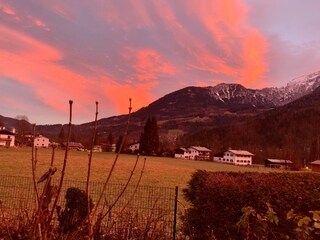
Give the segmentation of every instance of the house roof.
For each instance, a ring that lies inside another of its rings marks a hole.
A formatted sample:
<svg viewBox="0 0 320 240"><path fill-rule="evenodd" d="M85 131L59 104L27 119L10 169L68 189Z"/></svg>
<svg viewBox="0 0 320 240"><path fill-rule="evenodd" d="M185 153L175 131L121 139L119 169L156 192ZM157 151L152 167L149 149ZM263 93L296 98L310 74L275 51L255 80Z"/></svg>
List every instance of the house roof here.
<svg viewBox="0 0 320 240"><path fill-rule="evenodd" d="M233 150L232 149L228 150L228 151L235 154L236 155L244 155L253 156L255 155L247 151L243 150Z"/></svg>
<svg viewBox="0 0 320 240"><path fill-rule="evenodd" d="M81 148L84 146L80 143L74 142L69 142L69 147L73 148L71 147L77 147ZM63 146L66 146L68 144L65 142L64 141Z"/></svg>
<svg viewBox="0 0 320 240"><path fill-rule="evenodd" d="M205 147L197 146L192 146L189 148L192 148L200 152L211 152L211 150Z"/></svg>
<svg viewBox="0 0 320 240"><path fill-rule="evenodd" d="M1 129L3 130L0 130L0 134L8 135L12 135L12 136L16 135L14 133L5 129Z"/></svg>
<svg viewBox="0 0 320 240"><path fill-rule="evenodd" d="M136 143L129 144L128 147L138 144L140 144L140 142L134 142Z"/></svg>
<svg viewBox="0 0 320 240"><path fill-rule="evenodd" d="M44 136L39 134L39 136L38 134L35 138L37 139L38 138L43 138L50 139Z"/></svg>
<svg viewBox="0 0 320 240"><path fill-rule="evenodd" d="M316 160L312 162L311 163L311 164L318 165L320 165L320 160Z"/></svg>
<svg viewBox="0 0 320 240"><path fill-rule="evenodd" d="M292 164L292 161L290 160L274 159L265 159L268 161L272 163L287 164L287 163Z"/></svg>

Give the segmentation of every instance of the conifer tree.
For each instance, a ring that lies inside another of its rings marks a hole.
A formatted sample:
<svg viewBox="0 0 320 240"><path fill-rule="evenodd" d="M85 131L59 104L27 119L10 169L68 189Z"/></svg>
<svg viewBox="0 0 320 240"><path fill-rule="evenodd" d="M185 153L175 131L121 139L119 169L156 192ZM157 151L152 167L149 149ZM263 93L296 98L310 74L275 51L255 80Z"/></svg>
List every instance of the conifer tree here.
<svg viewBox="0 0 320 240"><path fill-rule="evenodd" d="M63 126L62 125L58 138L59 143L61 143L65 142L65 138L66 138Z"/></svg>
<svg viewBox="0 0 320 240"><path fill-rule="evenodd" d="M143 134L142 132L140 138L140 149L141 153L148 155L156 154L158 153L159 145L159 138L157 121L155 117L149 117L145 125Z"/></svg>

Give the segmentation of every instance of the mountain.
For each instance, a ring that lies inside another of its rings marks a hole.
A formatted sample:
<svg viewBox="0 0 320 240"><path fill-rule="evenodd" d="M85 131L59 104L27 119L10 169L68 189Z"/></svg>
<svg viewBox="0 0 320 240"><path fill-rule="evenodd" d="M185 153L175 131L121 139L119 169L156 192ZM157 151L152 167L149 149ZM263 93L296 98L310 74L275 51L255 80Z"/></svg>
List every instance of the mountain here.
<svg viewBox="0 0 320 240"><path fill-rule="evenodd" d="M216 152L222 151L230 147L237 149L247 149L255 154L254 163L263 163L262 159L271 158L289 159L293 160L295 164L301 166L320 157L320 86L311 93L293 101L287 104L265 112L250 118L243 122L232 125L215 127L194 133L187 134L178 139L178 143L182 145L189 145L189 143L203 145L212 149Z"/></svg>
<svg viewBox="0 0 320 240"><path fill-rule="evenodd" d="M296 78L289 82L286 86L277 88L276 87L260 89L249 89L239 84L229 84L223 83L215 86L203 87L187 87L166 95L150 104L146 107L140 109L132 114L129 130L129 141L138 140L148 115L157 117L161 139L173 143L178 136L187 133L191 133L205 129L243 123L248 119L266 112L271 111L287 104L293 102L301 97L312 93L316 88L320 86L320 71L314 73ZM103 142L110 133L116 138L124 132L127 115L121 115L108 118L103 118L98 121L98 136ZM87 144L90 142L93 126L93 122L73 126L73 137ZM56 141L62 127L66 130L66 125L41 125L37 127L37 132L45 135ZM18 123L11 122L8 124L16 126Z"/></svg>
<svg viewBox="0 0 320 240"><path fill-rule="evenodd" d="M265 88L260 91L267 96L268 100L272 101L275 105L280 106L284 105L297 99L303 96L311 93L317 88L320 86L320 71L310 74L301 76L290 81L285 87L275 88Z"/></svg>

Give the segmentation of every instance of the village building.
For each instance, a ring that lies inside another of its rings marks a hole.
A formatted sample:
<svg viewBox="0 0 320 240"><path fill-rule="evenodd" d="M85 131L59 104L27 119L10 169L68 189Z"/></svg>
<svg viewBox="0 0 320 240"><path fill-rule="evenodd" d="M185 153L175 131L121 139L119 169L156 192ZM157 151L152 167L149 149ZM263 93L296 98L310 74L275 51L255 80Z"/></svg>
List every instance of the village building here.
<svg viewBox="0 0 320 240"><path fill-rule="evenodd" d="M215 155L214 154L213 160L217 162L227 163L235 165L252 165L252 156L254 156L254 154L244 150L234 150L230 149L226 151Z"/></svg>
<svg viewBox="0 0 320 240"><path fill-rule="evenodd" d="M177 148L175 151L174 157L176 158L183 159L190 159L190 150L189 152L186 148L180 147L182 148Z"/></svg>
<svg viewBox="0 0 320 240"><path fill-rule="evenodd" d="M265 167L275 168L279 168L286 169L291 167L289 166L291 166L293 162L289 160L275 159L266 159L265 162Z"/></svg>
<svg viewBox="0 0 320 240"><path fill-rule="evenodd" d="M50 144L50 142L49 138L46 137L42 135L39 135L35 137L34 140L34 146L37 147L48 148Z"/></svg>
<svg viewBox="0 0 320 240"><path fill-rule="evenodd" d="M68 149L74 150L83 151L85 150L83 145L81 143L75 142L69 142ZM66 148L67 147L67 143L65 142L60 145L64 148Z"/></svg>
<svg viewBox="0 0 320 240"><path fill-rule="evenodd" d="M140 142L134 142L136 143L129 144L127 147L128 151L132 153L138 153L140 149Z"/></svg>
<svg viewBox="0 0 320 240"><path fill-rule="evenodd" d="M199 160L204 160L209 161L211 157L210 156L210 155L212 151L209 149L205 147L197 146L192 146L188 148L188 151L190 151L191 157L190 159Z"/></svg>
<svg viewBox="0 0 320 240"><path fill-rule="evenodd" d="M316 160L310 163L311 165L311 170L314 172L320 172L320 160Z"/></svg>
<svg viewBox="0 0 320 240"><path fill-rule="evenodd" d="M5 127L0 127L0 146L7 147L14 147L15 145L15 129L12 129L12 131L7 130Z"/></svg>
<svg viewBox="0 0 320 240"><path fill-rule="evenodd" d="M177 158L183 159L200 160L206 160L206 161L210 160L211 156L212 155L210 155L212 151L209 149L205 147L197 146L192 146L188 148L179 148L175 150L175 154L174 157Z"/></svg>
<svg viewBox="0 0 320 240"><path fill-rule="evenodd" d="M20 142L16 143L17 145L22 146L26 146L31 147L33 142L34 142L34 137L32 133L25 133L27 134L22 134L24 135L20 136L19 141Z"/></svg>
<svg viewBox="0 0 320 240"><path fill-rule="evenodd" d="M100 145L97 145L93 146L92 152L102 152L102 146Z"/></svg>

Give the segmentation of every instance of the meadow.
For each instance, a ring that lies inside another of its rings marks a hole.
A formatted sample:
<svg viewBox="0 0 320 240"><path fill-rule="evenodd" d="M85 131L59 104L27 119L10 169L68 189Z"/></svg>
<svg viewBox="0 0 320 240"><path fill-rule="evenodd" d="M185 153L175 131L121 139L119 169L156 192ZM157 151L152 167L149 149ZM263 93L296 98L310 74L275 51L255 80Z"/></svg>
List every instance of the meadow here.
<svg viewBox="0 0 320 240"><path fill-rule="evenodd" d="M155 187L155 189L148 193L157 196L153 199L147 196L147 199L144 191L137 193L138 198L130 203L139 208L139 211L150 211L155 205L151 207L148 205L159 204L161 214L167 213L162 219L166 224L166 233L171 236L173 212L173 188L179 186L178 216L180 216L189 205L182 196L182 189L187 187L187 183L191 178L192 174L197 170L236 172L261 172L280 171L260 166L237 166L211 162L149 156L139 156L139 160L131 182L134 184L138 182L141 175L143 176L139 185ZM31 164L31 148L0 148L0 175L7 176L32 177ZM21 208L20 200L27 199L24 208L33 209L32 193L32 188L21 186L15 186L20 184L12 184L15 178L13 178L10 187L5 183L0 184L0 196L4 205L12 209L13 212ZM65 180L86 181L88 164L88 152L70 150L68 153L68 161L66 171ZM109 152L93 152L90 182L104 182L110 170L116 154ZM124 184L132 173L133 168L138 155L121 154L112 175L110 183L117 183ZM49 168L52 156L52 149L41 149L37 149L36 179L39 179ZM55 149L54 165L58 170L52 178L59 179L61 172L65 151L61 149ZM128 196L123 195L123 199L130 198L132 193L128 192ZM177 229L180 229L182 224L179 217ZM166 194L164 187L172 188ZM111 197L110 193L106 193L106 196ZM160 198L163 190L164 196ZM99 185L95 183L92 187ZM95 201L96 197L91 195ZM6 176L2 179L9 179ZM26 184L21 181L21 185ZM25 189L29 189L27 193ZM22 199L21 196L26 196Z"/></svg>
<svg viewBox="0 0 320 240"><path fill-rule="evenodd" d="M146 161L141 182L141 185L148 185L166 187L173 187L177 186L181 189L187 186L187 182L190 180L191 176L197 169L211 171L226 171L249 172L261 172L280 171L260 166L261 167L239 166L229 165L220 163L179 159L162 157L148 156L139 156L139 161L135 172L134 177L138 178L141 172L145 157ZM31 148L0 148L0 175L18 176L31 177ZM68 160L65 179L82 181L86 180L88 164L88 153L73 150L68 152ZM93 153L91 181L98 182L103 182L108 174L116 155L115 153L105 152ZM118 161L110 182L119 183L124 183L129 176L135 163L137 156L135 155L121 154ZM37 179L48 170L51 161L52 149L38 149L37 154L37 162L36 173ZM57 148L55 152L54 164L58 169L55 177L58 177L62 167L65 151Z"/></svg>

